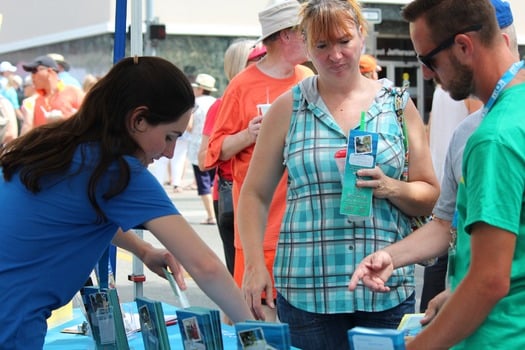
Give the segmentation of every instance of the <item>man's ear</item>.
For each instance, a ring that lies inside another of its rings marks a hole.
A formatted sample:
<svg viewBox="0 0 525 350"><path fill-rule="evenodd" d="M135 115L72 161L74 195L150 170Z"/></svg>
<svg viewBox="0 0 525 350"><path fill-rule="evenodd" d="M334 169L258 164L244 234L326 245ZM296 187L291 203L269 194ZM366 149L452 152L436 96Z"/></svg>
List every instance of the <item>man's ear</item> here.
<svg viewBox="0 0 525 350"><path fill-rule="evenodd" d="M506 33L502 32L502 35L505 42L508 48L509 47L510 49L511 45L510 40L511 40L509 35Z"/></svg>
<svg viewBox="0 0 525 350"><path fill-rule="evenodd" d="M288 41L290 37L289 36L289 29L284 29L286 30L281 30L279 33L279 37L284 41Z"/></svg>
<svg viewBox="0 0 525 350"><path fill-rule="evenodd" d="M470 55L470 57L473 53L473 47L474 47L472 39L469 35L465 34L457 34L455 40L456 48L459 49L462 54Z"/></svg>

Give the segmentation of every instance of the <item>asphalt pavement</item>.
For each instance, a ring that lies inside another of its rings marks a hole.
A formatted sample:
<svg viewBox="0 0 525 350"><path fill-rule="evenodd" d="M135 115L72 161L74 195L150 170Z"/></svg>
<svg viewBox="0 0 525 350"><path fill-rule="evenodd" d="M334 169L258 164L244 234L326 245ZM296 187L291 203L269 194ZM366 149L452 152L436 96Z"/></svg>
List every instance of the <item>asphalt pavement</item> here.
<svg viewBox="0 0 525 350"><path fill-rule="evenodd" d="M168 185L164 187L178 209L199 235L215 252L224 262L224 257L219 233L216 225L204 225L200 223L207 217L201 200L196 190L187 190L175 193ZM118 248L117 257L117 263L116 284L121 302L129 302L134 300L137 290L133 282L128 281L128 275L133 274L133 255ZM142 291L138 288L138 293L153 299L181 307L180 303L173 293L167 281L161 278L144 267L144 273L146 280L142 285ZM185 279L188 287L186 294L191 305L195 305L216 308L215 304L203 293L188 274ZM420 292L423 280L423 267L416 266L416 312L419 308ZM158 247L162 246L154 236L148 231L142 231L144 239ZM184 185L191 184L193 177L193 171L189 166L184 177Z"/></svg>

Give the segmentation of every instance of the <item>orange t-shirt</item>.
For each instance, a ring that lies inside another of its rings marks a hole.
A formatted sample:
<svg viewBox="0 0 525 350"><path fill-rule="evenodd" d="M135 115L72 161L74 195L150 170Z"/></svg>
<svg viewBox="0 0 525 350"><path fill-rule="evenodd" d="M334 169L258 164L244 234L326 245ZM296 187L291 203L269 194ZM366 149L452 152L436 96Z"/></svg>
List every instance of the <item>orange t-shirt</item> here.
<svg viewBox="0 0 525 350"><path fill-rule="evenodd" d="M79 89L72 86L63 86L59 85L59 89L56 93L50 100L48 106L46 103L46 99L43 95L39 95L35 100L34 113L33 127L37 127L45 124L55 119L50 116L56 113L62 116L59 118L64 119L68 118L78 110L83 100L83 92Z"/></svg>
<svg viewBox="0 0 525 350"><path fill-rule="evenodd" d="M271 102L303 79L314 74L309 68L301 65L296 66L294 74L290 77L283 79L277 79L266 75L260 71L256 65L251 65L232 79L225 92L212 133L209 140L205 166L210 167L216 166L220 161L219 156L225 137L235 134L247 128L250 120L258 115L257 104ZM279 183L270 206L264 241L264 250L275 250L286 203L286 193L287 173L285 173ZM232 158L233 186L232 191L234 211L236 210L241 188L245 178L255 145L251 145L238 153ZM237 225L235 225L235 248L241 248Z"/></svg>

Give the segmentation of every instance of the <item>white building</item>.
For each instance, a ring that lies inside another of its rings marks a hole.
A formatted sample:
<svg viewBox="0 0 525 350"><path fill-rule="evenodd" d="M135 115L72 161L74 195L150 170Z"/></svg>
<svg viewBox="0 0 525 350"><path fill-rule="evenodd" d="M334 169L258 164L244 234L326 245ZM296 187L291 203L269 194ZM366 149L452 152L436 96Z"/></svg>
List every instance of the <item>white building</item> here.
<svg viewBox="0 0 525 350"><path fill-rule="evenodd" d="M0 60L7 60L19 65L39 55L54 52L62 53L73 66L72 73L80 78L87 73L103 74L112 65L116 10L117 0L0 0L0 13L3 17L0 21ZM132 11L135 16L141 11L144 31L148 23L156 21L165 25L168 39L151 48L149 40L145 40L145 54L155 53L172 61L190 74L200 71L206 71L218 77L219 89L225 88L226 80L222 71L222 60L223 52L232 40L238 37L259 37L260 31L257 15L272 0L199 0L193 1L171 0L127 0L127 28L133 18L131 9L138 5L140 10ZM369 52L377 56L384 69L382 74L392 80L399 86L402 82L402 77L408 73L412 89L411 94L420 110L427 114L433 89L432 83L424 82L408 34L408 26L400 17L400 8L411 0L368 0L362 2L363 7L372 10L372 15L379 15L381 23L371 25L367 48ZM517 19L525 18L525 2L521 0L508 0L513 11L519 44L525 47L525 23ZM127 47L129 55L129 41Z"/></svg>

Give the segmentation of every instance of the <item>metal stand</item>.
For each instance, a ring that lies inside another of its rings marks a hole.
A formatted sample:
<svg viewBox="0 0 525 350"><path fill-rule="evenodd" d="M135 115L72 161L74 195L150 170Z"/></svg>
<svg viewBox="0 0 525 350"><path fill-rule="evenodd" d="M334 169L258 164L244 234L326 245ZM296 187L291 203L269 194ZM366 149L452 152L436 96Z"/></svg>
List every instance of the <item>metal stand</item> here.
<svg viewBox="0 0 525 350"><path fill-rule="evenodd" d="M133 254L132 267L132 274L128 275L128 280L134 282L134 296L135 298L143 296L143 284L146 280L144 273L143 275L144 270L143 263ZM142 239L143 237L143 230L139 229L133 230L137 236Z"/></svg>

